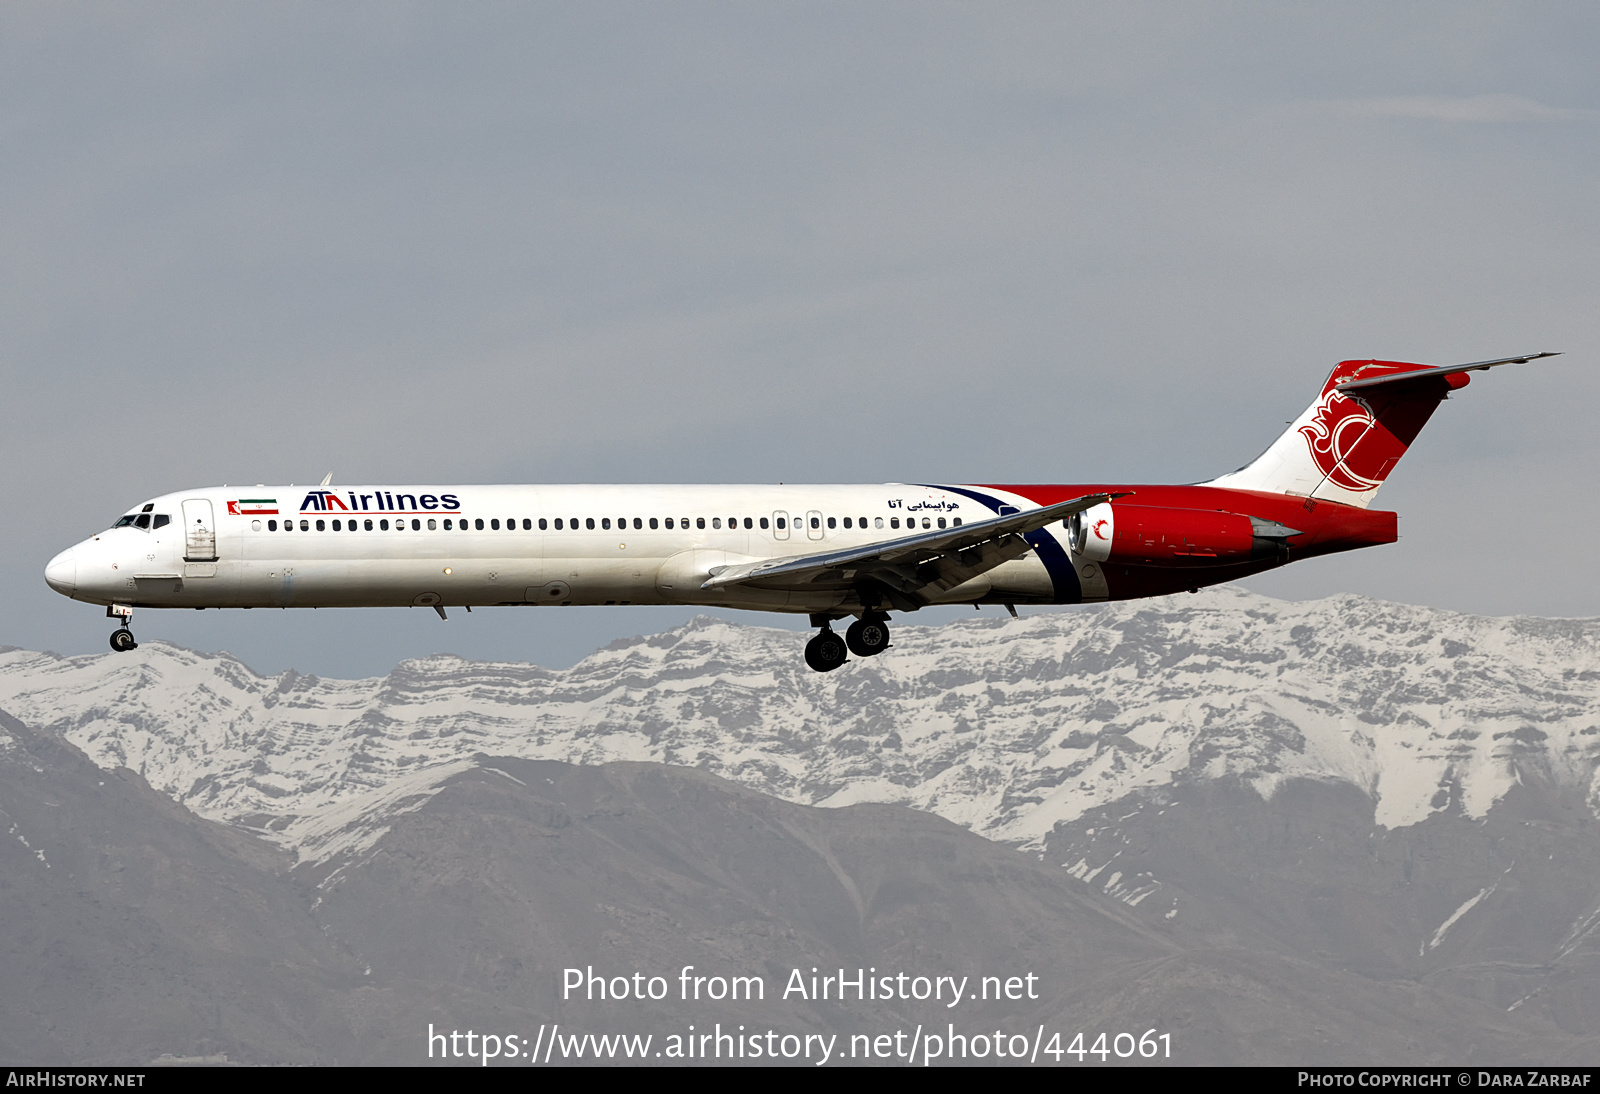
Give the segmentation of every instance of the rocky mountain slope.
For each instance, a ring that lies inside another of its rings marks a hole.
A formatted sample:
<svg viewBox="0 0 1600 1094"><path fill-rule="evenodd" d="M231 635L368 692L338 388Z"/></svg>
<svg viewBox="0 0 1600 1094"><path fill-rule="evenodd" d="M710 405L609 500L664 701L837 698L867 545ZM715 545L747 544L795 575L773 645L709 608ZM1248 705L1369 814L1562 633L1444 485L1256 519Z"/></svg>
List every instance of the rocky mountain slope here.
<svg viewBox="0 0 1600 1094"><path fill-rule="evenodd" d="M464 761L363 850L293 868L272 844L191 815L128 771L101 771L69 743L0 715L0 923L0 1056L11 1062L139 1064L164 1057L245 1063L476 1064L487 1033L522 1066L536 1061L532 1046L562 1038L551 1062L594 1061L594 1036L650 1035L646 1061L669 1063L691 1033L744 1032L799 1058L905 1064L917 1030L958 1033L991 1064L998 1045L1040 1044L1039 1063L1096 1064L1096 1036L1123 1033L1128 1063L1135 1034L1165 1036L1157 1063L1561 1063L1590 1059L1595 1045L1535 1015L1510 1012L1413 982L1381 981L1258 948L1190 946L1060 869L926 814L889 804L820 809L787 803L694 770L653 764L576 765L483 755ZM811 975L889 975L961 981L959 1004L946 984L939 999L815 997ZM633 974L659 978L661 999L633 997ZM734 976L763 985L751 1000L726 997ZM707 979L699 998L683 999L683 967ZM627 997L595 995L590 971ZM567 992L568 969L582 970L583 987ZM1014 997L997 999L999 983L1015 980ZM477 1047L444 1037L470 1029Z"/></svg>
<svg viewBox="0 0 1600 1094"><path fill-rule="evenodd" d="M1214 1017L1214 1037L1235 1042L1225 1059L1252 1060L1220 999L1279 998L1259 985L1325 984L1351 1008L1303 1029L1293 1008L1321 1013L1309 994L1283 1015L1284 1038L1315 1046L1318 1028L1360 1040L1352 1014L1396 1016L1421 1002L1363 996L1363 991L1410 992L1584 1038L1600 1035L1600 790L1600 621L1480 618L1348 597L1295 605L1225 589L1192 596L934 628L899 626L890 652L819 677L798 661L798 635L708 620L609 647L564 672L438 656L404 663L384 679L260 678L234 659L150 643L131 655L74 658L0 650L0 705L110 769L125 765L197 813L269 840L288 852L325 925L339 921L348 959L393 970L439 923L376 938L366 920L398 892L419 893L479 827L458 803L471 786L522 786L546 805L495 806L501 828L523 832L505 854L550 846L523 815L552 807L517 764L675 763L739 783L752 802L909 805L1026 852L1040 869L1116 913L1137 936L1173 947L1126 957L1170 972L1088 993L1073 1003L1100 1014L1117 999ZM701 878L728 854L701 832L649 848ZM639 931L654 898L595 895L573 867L527 860L529 877L555 870L587 900L628 911ZM493 907L528 882L509 880L482 904ZM432 843L395 858L395 847L424 833ZM550 1011L531 1000L517 1004L527 1018Z"/></svg>
<svg viewBox="0 0 1600 1094"><path fill-rule="evenodd" d="M617 643L561 673L515 663L474 663L443 655L404 663L385 678L341 682L293 673L263 679L234 659L150 643L132 654L69 658L8 648L0 653L0 708L64 736L104 766L128 766L202 815L254 827L313 857L330 812L404 787L418 772L481 752L589 764L625 759L691 765L787 800L826 805L892 800L932 812L992 838L1039 848L1057 825L1138 791L1189 779L1240 778L1266 797L1286 778L1347 782L1372 800L1379 826L1411 826L1442 810L1479 818L1513 786L1533 779L1600 804L1600 621L1480 618L1347 596L1298 605L1226 589L1190 596L932 628L897 627L895 649L823 677L802 666L794 634L703 619L662 635Z"/></svg>

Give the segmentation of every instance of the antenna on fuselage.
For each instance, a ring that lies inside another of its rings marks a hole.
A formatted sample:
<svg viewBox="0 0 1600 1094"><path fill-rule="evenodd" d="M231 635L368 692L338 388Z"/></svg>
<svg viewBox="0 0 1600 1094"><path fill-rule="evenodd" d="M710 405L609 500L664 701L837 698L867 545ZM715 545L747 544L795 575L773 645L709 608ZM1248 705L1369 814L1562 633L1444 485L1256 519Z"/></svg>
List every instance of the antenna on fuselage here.
<svg viewBox="0 0 1600 1094"><path fill-rule="evenodd" d="M331 483L332 473L330 470L325 476L319 485L325 487Z"/></svg>

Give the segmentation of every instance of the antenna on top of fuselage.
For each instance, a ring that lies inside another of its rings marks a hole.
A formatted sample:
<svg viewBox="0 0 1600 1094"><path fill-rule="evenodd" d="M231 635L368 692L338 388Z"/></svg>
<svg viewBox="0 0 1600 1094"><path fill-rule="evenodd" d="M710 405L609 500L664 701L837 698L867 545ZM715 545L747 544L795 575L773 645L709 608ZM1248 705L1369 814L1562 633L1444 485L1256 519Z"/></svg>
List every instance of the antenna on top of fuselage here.
<svg viewBox="0 0 1600 1094"><path fill-rule="evenodd" d="M325 476L319 485L325 487L331 483L332 473L330 470Z"/></svg>

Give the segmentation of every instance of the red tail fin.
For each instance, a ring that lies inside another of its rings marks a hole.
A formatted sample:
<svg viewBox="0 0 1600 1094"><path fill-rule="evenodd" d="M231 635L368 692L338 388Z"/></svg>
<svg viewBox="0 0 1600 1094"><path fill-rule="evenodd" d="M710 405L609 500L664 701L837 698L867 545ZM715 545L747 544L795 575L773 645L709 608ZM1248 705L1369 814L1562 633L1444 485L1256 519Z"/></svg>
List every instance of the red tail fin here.
<svg viewBox="0 0 1600 1094"><path fill-rule="evenodd" d="M1211 485L1289 493L1366 507L1439 404L1450 392L1468 384L1467 372L1554 355L1545 353L1442 367L1403 362L1359 360L1341 362L1329 376L1319 397L1262 456L1246 467L1212 481Z"/></svg>

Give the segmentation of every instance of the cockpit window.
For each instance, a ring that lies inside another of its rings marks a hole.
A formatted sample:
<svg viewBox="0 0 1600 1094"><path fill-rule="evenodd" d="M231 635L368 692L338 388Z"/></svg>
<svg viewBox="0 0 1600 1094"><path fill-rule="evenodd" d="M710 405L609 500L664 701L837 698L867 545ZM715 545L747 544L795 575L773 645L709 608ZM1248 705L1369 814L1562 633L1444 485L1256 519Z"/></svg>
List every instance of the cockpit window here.
<svg viewBox="0 0 1600 1094"><path fill-rule="evenodd" d="M141 529L149 529L151 518L150 514L145 513L139 515L135 521L135 526Z"/></svg>
<svg viewBox="0 0 1600 1094"><path fill-rule="evenodd" d="M136 515L130 514L121 518L114 524L114 528L126 527L132 525L136 519Z"/></svg>
<svg viewBox="0 0 1600 1094"><path fill-rule="evenodd" d="M170 516L167 514L155 514L153 520L152 528L157 529L167 526L170 522Z"/></svg>

